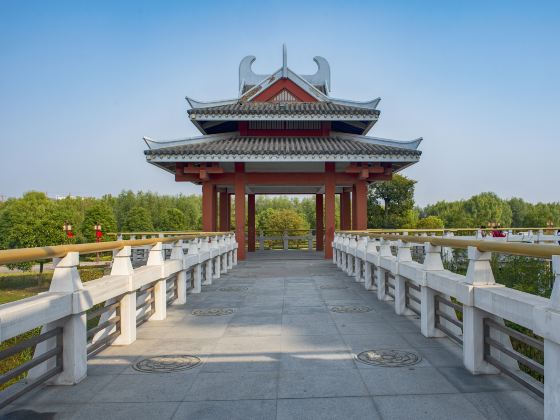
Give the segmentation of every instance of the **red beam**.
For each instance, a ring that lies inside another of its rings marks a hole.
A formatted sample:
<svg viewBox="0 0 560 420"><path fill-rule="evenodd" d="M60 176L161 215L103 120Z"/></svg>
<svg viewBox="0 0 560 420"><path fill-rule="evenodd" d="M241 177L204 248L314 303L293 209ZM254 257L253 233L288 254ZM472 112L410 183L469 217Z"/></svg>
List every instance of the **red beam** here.
<svg viewBox="0 0 560 420"><path fill-rule="evenodd" d="M252 185L285 185L289 186L306 185L324 185L324 173L246 173L246 183ZM224 173L222 174L211 174L208 182L217 185L233 185L235 182L235 173ZM335 173L335 183L338 185L352 185L359 180L359 174ZM174 179L178 182L191 182L200 183L199 176L194 174L176 174ZM365 181L369 182L376 181L391 180L391 174L373 174Z"/></svg>

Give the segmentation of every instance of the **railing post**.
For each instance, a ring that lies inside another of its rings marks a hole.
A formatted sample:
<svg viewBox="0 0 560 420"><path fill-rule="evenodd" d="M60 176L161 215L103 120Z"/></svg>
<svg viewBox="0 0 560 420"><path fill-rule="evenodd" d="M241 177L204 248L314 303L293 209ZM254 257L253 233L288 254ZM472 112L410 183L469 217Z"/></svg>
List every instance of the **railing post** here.
<svg viewBox="0 0 560 420"><path fill-rule="evenodd" d="M394 299L395 309L395 313L398 315L412 315L415 313L406 307L406 279L400 275L400 264L408 262L412 262L411 247L410 243L399 240L398 243L397 260L396 267Z"/></svg>
<svg viewBox="0 0 560 420"><path fill-rule="evenodd" d="M192 293L197 294L201 292L202 272L202 265L200 259L200 253L197 239L194 239L189 243L187 257L195 257L196 262L193 266L192 278L191 281Z"/></svg>
<svg viewBox="0 0 560 420"><path fill-rule="evenodd" d="M365 282L365 276L366 250L368 242L368 236L363 236L359 238L357 245L355 261L355 276L356 282ZM364 258L360 258L361 254Z"/></svg>
<svg viewBox="0 0 560 420"><path fill-rule="evenodd" d="M212 259L213 261L214 270L213 274L213 278L218 279L221 277L221 268L220 247L218 237L219 236L214 236L211 240L211 252L213 255Z"/></svg>
<svg viewBox="0 0 560 420"><path fill-rule="evenodd" d="M354 270L355 268L353 259L355 258L355 254L357 243L356 239L354 235L351 235L349 239L348 247L348 251L346 255L347 259L346 266L346 273L350 276L354 276Z"/></svg>
<svg viewBox="0 0 560 420"><path fill-rule="evenodd" d="M484 361L484 318L489 314L464 301L463 303L463 360L465 368L473 374L490 374L499 373L495 367ZM468 247L468 256L469 262L465 282L473 287L481 286L482 287L495 285L495 279L490 264L491 256L491 252L481 252L475 247Z"/></svg>
<svg viewBox="0 0 560 420"><path fill-rule="evenodd" d="M111 275L128 276L128 291L122 297L120 301L120 321L121 329L120 334L112 343L112 345L128 345L133 343L136 339L137 294L133 284L133 269L131 261L132 250L130 246L125 246L117 252L114 258L111 271Z"/></svg>
<svg viewBox="0 0 560 420"><path fill-rule="evenodd" d="M236 239L235 233L234 235L233 233L231 237L232 247L232 266L236 266L238 262L238 247L239 245Z"/></svg>
<svg viewBox="0 0 560 420"><path fill-rule="evenodd" d="M264 234L262 228L259 232L259 249L260 251L264 251Z"/></svg>
<svg viewBox="0 0 560 420"><path fill-rule="evenodd" d="M308 234L308 250L311 251L313 250L313 238L312 231L309 231Z"/></svg>
<svg viewBox="0 0 560 420"><path fill-rule="evenodd" d="M166 281L163 271L164 259L162 242L158 242L151 247L148 255L147 266L159 266L161 269L160 279L156 281L154 287L155 309L149 320L164 320L166 317L166 310L167 304L166 300L167 288Z"/></svg>
<svg viewBox="0 0 560 420"><path fill-rule="evenodd" d="M375 240L368 240L368 243L366 247L366 257L364 271L365 272L364 277L364 286L366 290L372 290L372 291L377 289L375 276L376 274L372 268L373 264L368 260L370 255L378 256L377 245Z"/></svg>
<svg viewBox="0 0 560 420"><path fill-rule="evenodd" d="M176 274L177 290L177 297L172 304L177 305L181 305L186 304L187 292L187 274L185 264L183 248L183 240L178 241L173 243L173 246L171 256L171 260L180 260L181 262L182 270Z"/></svg>
<svg viewBox="0 0 560 420"><path fill-rule="evenodd" d="M282 234L283 240L283 248L284 250L288 250L289 249L288 236L287 231L283 231L283 236Z"/></svg>
<svg viewBox="0 0 560 420"><path fill-rule="evenodd" d="M220 251L220 255L219 257L221 261L220 264L221 268L221 272L222 274L226 274L229 268L228 261L228 243L227 238L225 235L221 235L218 240L219 247Z"/></svg>
<svg viewBox="0 0 560 420"><path fill-rule="evenodd" d="M335 265L337 263L338 253L338 247L340 236L340 234L336 232L335 232L333 241L332 245L333 249L333 254L332 261Z"/></svg>
<svg viewBox="0 0 560 420"><path fill-rule="evenodd" d="M55 322L47 324L42 330L43 333L58 327L63 327L62 340L62 371L47 382L56 385L70 385L77 384L87 376L87 335L86 312L73 314ZM71 293L73 302L77 301L78 296L83 288L77 268L79 264L79 252L69 252L64 258L60 259L56 265L49 290L49 292ZM30 370L28 374L28 379L35 379L48 370L54 365L56 359L52 358ZM34 359L56 347L56 336L37 345L35 350Z"/></svg>
<svg viewBox="0 0 560 420"><path fill-rule="evenodd" d="M208 259L204 263L205 277L201 285L211 285L213 277L212 269L213 271L212 262L212 252L209 241L210 239L207 237L199 239L201 240L200 245L200 254L209 253Z"/></svg>
<svg viewBox="0 0 560 420"><path fill-rule="evenodd" d="M451 263L453 260L453 251L451 247L442 247L442 258L444 262ZM451 238L454 236L453 232L445 232L443 236L445 238Z"/></svg>
<svg viewBox="0 0 560 420"><path fill-rule="evenodd" d="M425 251L425 257L423 267L424 276L423 283L421 286L421 332L426 337L443 337L445 334L435 327L435 310L436 312L435 298L436 292L425 284L425 276L427 271L440 271L444 269L441 257L441 247L426 243L424 247Z"/></svg>
<svg viewBox="0 0 560 420"><path fill-rule="evenodd" d="M544 369L545 373L544 384L544 420L558 419L558 413L560 413L560 394L558 390L560 389L560 331L558 327L560 320L560 256L555 254L552 258L552 268L554 276L554 283L552 293L549 301L549 305L545 307L536 307L533 312L535 327L534 333L544 338Z"/></svg>
<svg viewBox="0 0 560 420"><path fill-rule="evenodd" d="M233 261L234 247L233 249L234 243L233 238L231 234L226 235L226 243L228 251L227 254L227 265L229 271L233 268Z"/></svg>
<svg viewBox="0 0 560 420"><path fill-rule="evenodd" d="M385 301L391 300L386 293L386 284L385 279L387 270L379 264L377 267L377 294L378 300ZM390 241L381 238L381 244L379 252L379 257L391 257L392 255L390 245Z"/></svg>

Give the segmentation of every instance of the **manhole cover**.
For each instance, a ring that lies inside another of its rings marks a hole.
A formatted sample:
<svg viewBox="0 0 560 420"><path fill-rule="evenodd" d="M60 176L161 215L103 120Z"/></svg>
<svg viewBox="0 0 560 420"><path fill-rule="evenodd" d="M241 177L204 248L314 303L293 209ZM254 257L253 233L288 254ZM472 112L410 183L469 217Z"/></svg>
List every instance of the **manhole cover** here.
<svg viewBox="0 0 560 420"><path fill-rule="evenodd" d="M373 309L372 308L365 306L360 306L353 305L351 306L334 306L330 308L331 312L340 313L362 313L369 312Z"/></svg>
<svg viewBox="0 0 560 420"><path fill-rule="evenodd" d="M229 287L223 287L218 289L219 291L226 292L240 292L247 291L248 289L248 287L242 287L233 286Z"/></svg>
<svg viewBox="0 0 560 420"><path fill-rule="evenodd" d="M362 362L368 364L385 367L402 367L414 365L421 361L421 357L415 353L401 350L367 350L357 355L357 359Z"/></svg>
<svg viewBox="0 0 560 420"><path fill-rule="evenodd" d="M192 311L192 315L199 316L223 316L233 314L235 310L232 308L209 308L207 309L196 309Z"/></svg>
<svg viewBox="0 0 560 420"><path fill-rule="evenodd" d="M148 373L167 373L189 369L193 368L199 365L201 361L198 357L190 355L164 355L160 356L157 356L142 360L133 365L133 368L138 371Z"/></svg>
<svg viewBox="0 0 560 420"><path fill-rule="evenodd" d="M319 289L336 290L346 289L348 288L347 286L335 285L324 285L319 287L321 288Z"/></svg>

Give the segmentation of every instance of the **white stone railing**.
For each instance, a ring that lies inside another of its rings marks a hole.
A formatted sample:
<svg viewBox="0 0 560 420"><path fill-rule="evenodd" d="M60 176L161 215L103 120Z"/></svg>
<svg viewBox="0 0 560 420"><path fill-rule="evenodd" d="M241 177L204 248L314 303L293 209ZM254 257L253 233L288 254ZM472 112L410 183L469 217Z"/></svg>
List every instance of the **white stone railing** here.
<svg viewBox="0 0 560 420"><path fill-rule="evenodd" d="M114 242L113 260L110 274L98 279L82 283L78 269L81 246L104 246L105 251L110 250L106 244L87 244L67 247L78 251L68 252L53 260L55 268L49 291L35 296L10 303L0 305L0 341L4 341L40 327L43 341L37 340L33 359L20 368L29 372L26 379L8 389L17 389L13 392L4 393L0 406L5 405L23 393L26 389L46 380L51 384L64 385L76 384L87 376L87 360L91 347L99 349L100 345L129 345L136 340L137 323L141 321L154 321L166 319L167 304L185 305L188 293L201 293L201 284L210 284L237 264L237 243L233 234L217 234L176 240L172 238L153 239L148 251L145 264L134 269L132 263L132 255L138 249L145 249L147 240L138 246L130 245L140 241L124 241ZM93 307L100 315L98 326L88 332L87 325L88 313ZM5 263L12 255L18 255L17 250L3 251ZM49 336L49 331L56 331L61 333ZM5 373L2 379L9 380ZM27 252L37 252L31 248Z"/></svg>
<svg viewBox="0 0 560 420"><path fill-rule="evenodd" d="M418 242L411 236L402 236L406 241L401 240L395 235L378 238L352 233L336 233L333 245L333 262L358 282L362 282L366 290L375 291L379 300L392 301L396 313L400 315L417 315L420 319L420 331L426 337L436 337L449 336L462 345L464 367L473 374L492 374L501 371L513 377L544 397L546 419L557 419L560 412L560 247L552 245L512 244L501 244L490 241L476 241L480 246L461 246L461 240L456 238L449 241L440 237L436 245L430 243L430 238L418 237ZM493 247L500 253L509 246L518 255L527 250L529 256L538 256L541 252L551 258L555 282L550 299L515 290L496 283L490 266L491 252L484 251ZM449 248L468 248L468 273L464 276L444 269L442 261L442 244ZM527 343L544 352L544 367L513 350L510 336L521 342ZM411 261L411 245L422 245L426 250L423 264ZM542 340L523 335L504 326L504 319L531 331ZM519 363L544 374L544 386L520 370ZM391 245L397 245L396 256L391 252ZM462 311L462 317L456 317Z"/></svg>

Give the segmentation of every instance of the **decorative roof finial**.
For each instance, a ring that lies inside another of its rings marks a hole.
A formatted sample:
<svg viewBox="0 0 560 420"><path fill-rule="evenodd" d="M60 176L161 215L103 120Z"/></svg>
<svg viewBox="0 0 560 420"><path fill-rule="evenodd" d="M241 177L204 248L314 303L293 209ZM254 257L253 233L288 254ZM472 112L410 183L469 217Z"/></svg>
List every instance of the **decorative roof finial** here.
<svg viewBox="0 0 560 420"><path fill-rule="evenodd" d="M283 45L283 59L282 72L282 76L283 78L287 78L288 73L287 70L287 50L285 42Z"/></svg>

